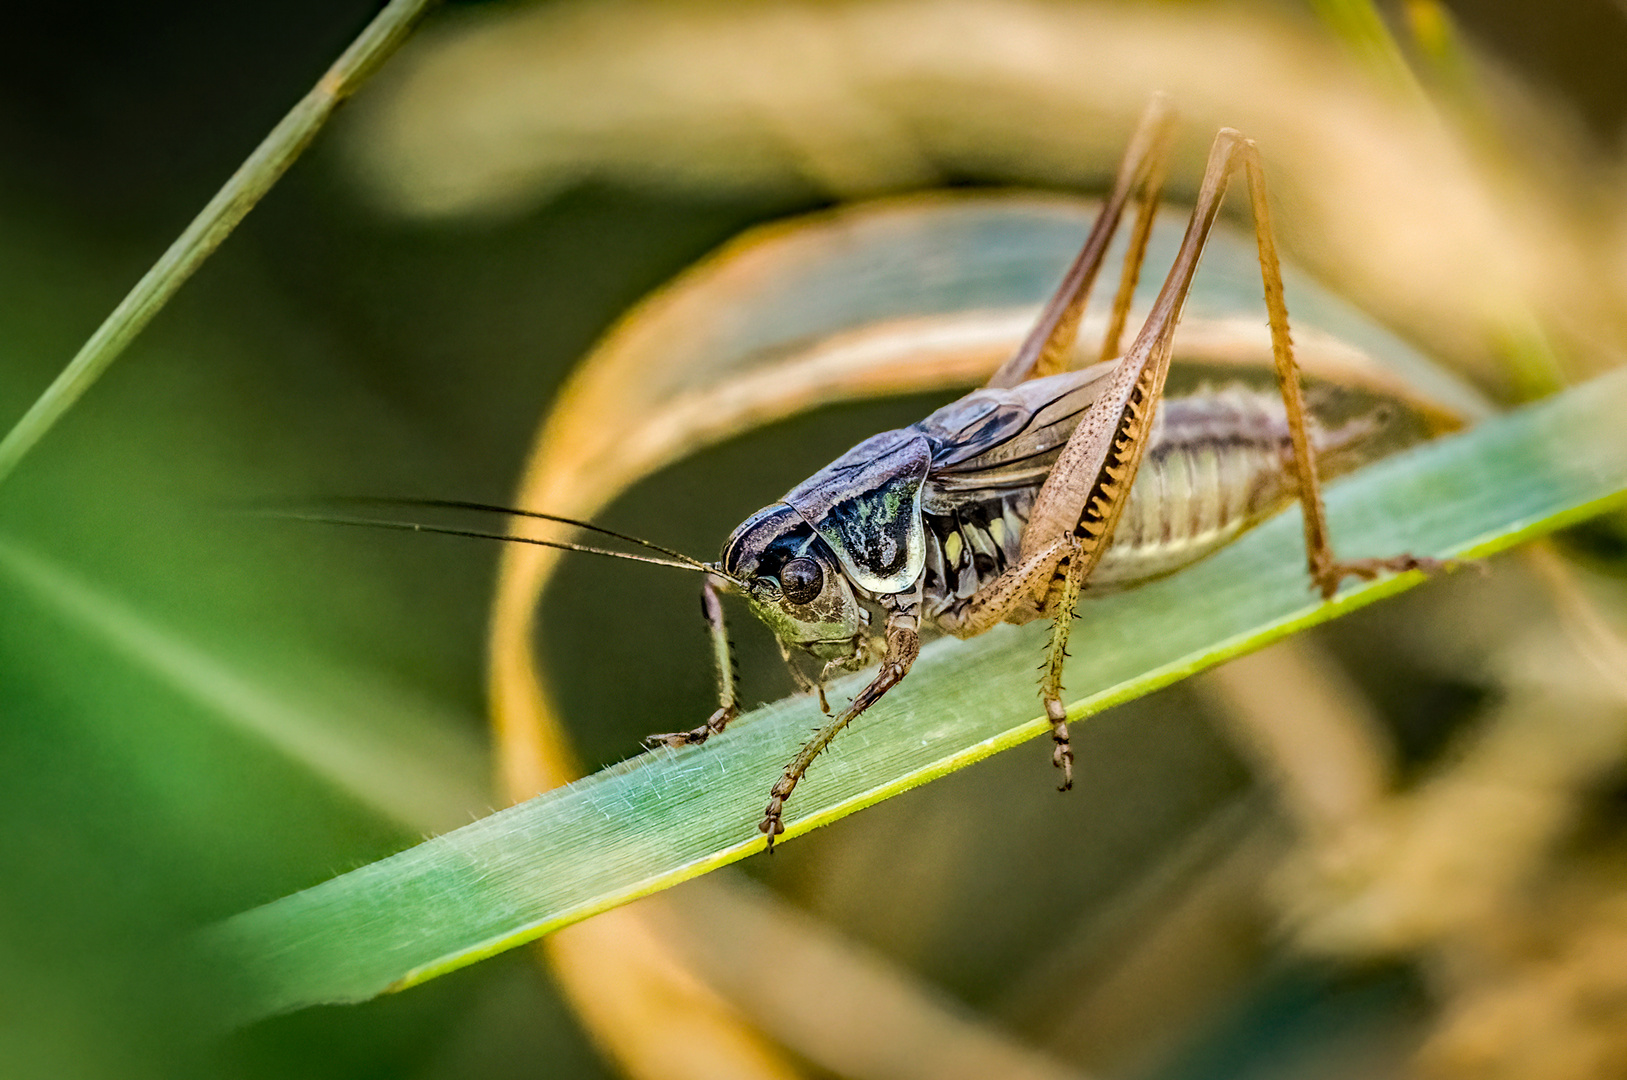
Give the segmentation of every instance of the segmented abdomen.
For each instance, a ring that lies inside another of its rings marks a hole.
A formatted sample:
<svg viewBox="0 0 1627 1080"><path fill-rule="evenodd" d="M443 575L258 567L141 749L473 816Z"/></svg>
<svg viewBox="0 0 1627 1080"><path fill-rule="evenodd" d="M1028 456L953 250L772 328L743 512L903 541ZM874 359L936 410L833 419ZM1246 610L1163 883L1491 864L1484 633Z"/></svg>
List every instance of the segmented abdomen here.
<svg viewBox="0 0 1627 1080"><path fill-rule="evenodd" d="M1172 572L1224 546L1248 528L1284 507L1293 497L1295 488L1287 456L1286 431L1281 441L1248 441L1236 438L1211 437L1171 442L1149 448L1109 545L1086 585L1091 590L1125 585Z"/></svg>

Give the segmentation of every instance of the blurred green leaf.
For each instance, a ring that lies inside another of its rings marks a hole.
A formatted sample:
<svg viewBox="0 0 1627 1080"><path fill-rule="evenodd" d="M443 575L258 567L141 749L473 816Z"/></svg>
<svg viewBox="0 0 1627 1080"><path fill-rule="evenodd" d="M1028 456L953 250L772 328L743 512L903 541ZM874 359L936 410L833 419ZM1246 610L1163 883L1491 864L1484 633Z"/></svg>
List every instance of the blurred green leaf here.
<svg viewBox="0 0 1627 1080"><path fill-rule="evenodd" d="M771 782L820 714L802 697L763 707L702 749L648 754L341 877L232 918L208 931L204 944L241 969L246 991L239 1015L250 1018L324 1002L354 1001L417 983L761 850L756 825ZM1483 556L1619 505L1627 488L1627 375L1616 374L1366 469L1330 491L1329 515L1342 555ZM1066 677L1077 719L1418 583L1414 574L1351 588L1330 605L1312 602L1305 580L1298 516L1290 512L1215 557L1165 581L1094 602L1084 610ZM788 839L1042 733L1032 674L1046 627L1001 628L971 642L939 641L925 650L911 677L819 760L787 808Z"/></svg>
<svg viewBox="0 0 1627 1080"><path fill-rule="evenodd" d="M484 760L479 748L409 695L397 693L390 702L393 723L389 731L369 730L354 719L365 711L336 704L359 695L337 671L313 671L308 665L300 673L306 686L314 682L326 693L296 695L271 681L242 671L45 557L0 539L0 575L28 589L56 614L78 626L226 724L260 740L392 820L420 829L456 822L483 799ZM372 699L388 693L387 688L372 685L365 691Z"/></svg>

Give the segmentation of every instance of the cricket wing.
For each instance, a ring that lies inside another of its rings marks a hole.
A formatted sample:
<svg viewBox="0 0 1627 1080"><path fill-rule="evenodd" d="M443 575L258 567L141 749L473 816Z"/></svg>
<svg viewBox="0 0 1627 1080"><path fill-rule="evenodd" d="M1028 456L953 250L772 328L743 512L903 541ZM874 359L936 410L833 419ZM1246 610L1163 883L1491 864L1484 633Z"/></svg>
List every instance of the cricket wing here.
<svg viewBox="0 0 1627 1080"><path fill-rule="evenodd" d="M1021 383L1014 387L979 389L936 412L914 426L933 443L934 451L928 479L929 495L953 497L956 493L1028 487L1040 485L1085 411L1093 402L1116 364L1110 362Z"/></svg>

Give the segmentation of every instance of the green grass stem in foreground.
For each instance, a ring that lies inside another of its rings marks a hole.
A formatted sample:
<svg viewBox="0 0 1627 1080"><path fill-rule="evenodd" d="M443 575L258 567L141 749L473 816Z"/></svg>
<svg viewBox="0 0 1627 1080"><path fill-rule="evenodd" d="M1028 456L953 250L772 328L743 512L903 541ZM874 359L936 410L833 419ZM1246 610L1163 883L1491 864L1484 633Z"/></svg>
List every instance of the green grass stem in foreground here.
<svg viewBox="0 0 1627 1080"><path fill-rule="evenodd" d="M206 930L201 944L240 972L245 992L237 1017L245 1020L323 1002L354 1002L425 980L744 857L764 846L756 827L772 781L820 717L805 696L758 708L705 747L650 753L314 887L234 917ZM1367 468L1335 485L1329 494L1330 520L1338 551L1348 557L1406 552L1435 556L1484 556L1622 504L1627 482L1627 370ZM1307 587L1299 515L1291 510L1204 562L1158 583L1084 604L1066 677L1071 718L1081 718L1420 582L1416 573L1347 588L1332 604L1317 603ZM973 641L941 640L927 647L911 675L821 757L787 806L787 839L1044 733L1033 676L1047 626L1001 627Z"/></svg>
<svg viewBox="0 0 1627 1080"><path fill-rule="evenodd" d="M436 0L391 0L316 84L273 129L111 313L0 443L0 483L4 482L21 460L107 369L262 198L306 148L332 113L405 39L419 18Z"/></svg>

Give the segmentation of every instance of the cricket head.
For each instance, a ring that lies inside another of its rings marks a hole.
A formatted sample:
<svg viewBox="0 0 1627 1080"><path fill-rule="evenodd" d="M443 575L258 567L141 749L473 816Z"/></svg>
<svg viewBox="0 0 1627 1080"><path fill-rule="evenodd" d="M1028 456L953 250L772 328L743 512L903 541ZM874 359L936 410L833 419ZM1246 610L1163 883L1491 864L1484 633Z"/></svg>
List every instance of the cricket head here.
<svg viewBox="0 0 1627 1080"><path fill-rule="evenodd" d="M864 629L863 611L833 551L796 510L782 502L757 512L735 530L724 547L720 569L742 592L753 612L786 644L799 647L821 659L838 659L852 654L854 642Z"/></svg>

